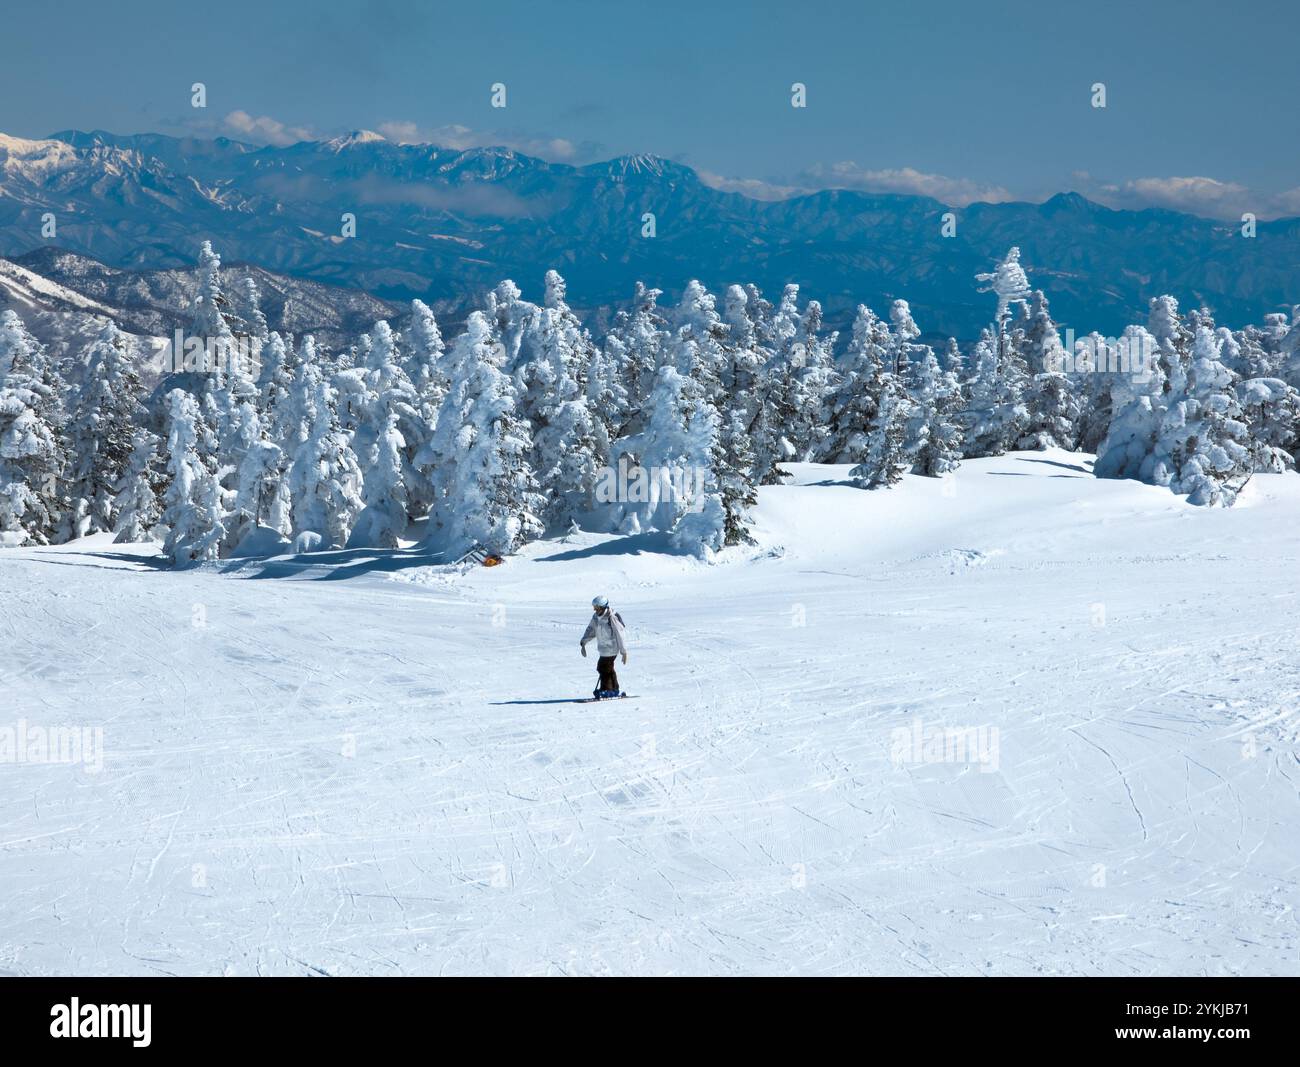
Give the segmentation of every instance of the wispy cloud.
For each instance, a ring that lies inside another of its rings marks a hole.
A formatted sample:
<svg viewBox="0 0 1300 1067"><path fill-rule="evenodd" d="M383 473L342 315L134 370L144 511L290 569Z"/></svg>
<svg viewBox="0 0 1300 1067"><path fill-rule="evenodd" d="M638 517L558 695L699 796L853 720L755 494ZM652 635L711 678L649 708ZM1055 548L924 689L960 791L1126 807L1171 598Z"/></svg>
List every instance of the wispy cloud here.
<svg viewBox="0 0 1300 1067"><path fill-rule="evenodd" d="M1081 193L1110 207L1137 210L1156 207L1217 219L1238 221L1245 212L1262 219L1300 215L1300 187L1273 194L1257 192L1240 183L1201 176L1144 177L1115 182L1099 181L1086 172L1077 172L1073 175Z"/></svg>
<svg viewBox="0 0 1300 1067"><path fill-rule="evenodd" d="M778 200L826 189L849 189L864 192L927 196L948 205L964 207L974 202L1005 202L1016 198L1004 187L979 183L973 180L923 172L913 168L865 169L852 162L846 161L830 165L816 164L802 171L792 184L758 179L725 177L708 171L699 171L701 180L712 187L762 200Z"/></svg>
<svg viewBox="0 0 1300 1067"><path fill-rule="evenodd" d="M807 194L811 190L806 187L769 182L761 179L728 177L705 170L697 170L696 173L704 184L720 191L737 193L757 200L774 201Z"/></svg>
<svg viewBox="0 0 1300 1067"><path fill-rule="evenodd" d="M975 202L1000 203L1016 199L1010 191L999 185L989 185L966 178L958 178L920 171L910 167L886 169L861 168L855 162L845 161L828 166L818 165L808 169L800 178L806 183L822 188L845 188L868 192L928 196L950 206L964 207Z"/></svg>
<svg viewBox="0 0 1300 1067"><path fill-rule="evenodd" d="M240 137L257 143L283 146L316 139L317 135L308 127L287 125L269 116L254 116L244 110L235 110L225 116L223 123L226 130Z"/></svg>
<svg viewBox="0 0 1300 1067"><path fill-rule="evenodd" d="M481 147L504 147L553 162L572 162L591 157L600 147L590 142L576 143L564 138L538 136L524 133L479 130L460 124L448 124L435 127L424 127L415 122L406 120L390 120L379 124L378 131L387 139L399 144L430 144L458 150Z"/></svg>

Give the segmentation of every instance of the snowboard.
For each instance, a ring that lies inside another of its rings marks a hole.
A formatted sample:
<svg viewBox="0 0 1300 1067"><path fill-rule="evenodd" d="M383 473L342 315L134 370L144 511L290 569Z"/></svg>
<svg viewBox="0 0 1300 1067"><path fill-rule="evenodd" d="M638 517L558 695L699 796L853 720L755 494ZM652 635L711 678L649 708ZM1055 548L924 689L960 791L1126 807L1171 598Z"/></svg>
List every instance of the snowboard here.
<svg viewBox="0 0 1300 1067"><path fill-rule="evenodd" d="M625 692L620 692L617 696L599 697L590 697L582 699L578 702L585 703L591 703L600 702L605 700L624 699L628 699L633 698L633 695Z"/></svg>

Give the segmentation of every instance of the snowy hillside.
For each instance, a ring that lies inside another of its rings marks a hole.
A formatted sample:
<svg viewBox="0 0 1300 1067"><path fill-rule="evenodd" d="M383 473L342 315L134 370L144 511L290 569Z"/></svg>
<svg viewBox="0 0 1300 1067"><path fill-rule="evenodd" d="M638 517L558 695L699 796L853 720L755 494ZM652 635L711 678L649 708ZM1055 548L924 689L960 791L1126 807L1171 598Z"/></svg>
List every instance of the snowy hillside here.
<svg viewBox="0 0 1300 1067"><path fill-rule="evenodd" d="M0 554L5 641L0 643L0 726L102 728L102 766L0 762L0 971L19 974L602 974L1295 974L1298 928L1300 476L1256 474L1233 509L1195 508L1162 487L1091 477L1088 456L1052 449L968 461L953 475L870 492L844 485L848 467L796 465L796 484L761 489L753 547L727 549L715 566L663 552L655 534L533 542L499 568L438 568L413 550L338 552L168 570L143 546L114 546L106 536ZM594 684L594 661L577 653L591 595L604 591L628 622L633 652L619 674L634 700L575 704ZM964 752L929 742L946 729L975 740Z"/></svg>

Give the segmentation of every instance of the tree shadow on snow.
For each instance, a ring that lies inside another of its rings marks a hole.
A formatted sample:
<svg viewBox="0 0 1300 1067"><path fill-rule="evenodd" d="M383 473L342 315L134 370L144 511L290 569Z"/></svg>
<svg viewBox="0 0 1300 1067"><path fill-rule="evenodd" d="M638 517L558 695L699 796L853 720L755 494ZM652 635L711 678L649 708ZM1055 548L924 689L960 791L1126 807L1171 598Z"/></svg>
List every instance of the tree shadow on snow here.
<svg viewBox="0 0 1300 1067"><path fill-rule="evenodd" d="M609 541L579 549L574 549L534 558L539 562L558 562L579 560L602 556L635 555L650 553L679 556L691 556L692 552L672 545L669 533L648 532L639 534L621 536Z"/></svg>
<svg viewBox="0 0 1300 1067"><path fill-rule="evenodd" d="M419 549L400 549L354 548L324 551L270 558L249 558L225 561L220 573L233 574L256 570L246 576L253 579L273 579L296 578L313 581L347 580L371 573L392 573L411 568L443 565L449 562L443 554ZM318 569L321 573L311 574Z"/></svg>
<svg viewBox="0 0 1300 1067"><path fill-rule="evenodd" d="M1015 457L1017 462L1043 464L1077 472L1088 477L1092 477L1093 473L1089 468L1081 464L1072 464L1046 459L1036 459L1021 457Z"/></svg>
<svg viewBox="0 0 1300 1067"><path fill-rule="evenodd" d="M78 562L67 557L82 557L107 561L118 561L137 565L157 571L170 571L174 569L172 564L161 554L154 556L144 556L130 553L103 551L74 552L63 550L45 553L38 550L32 555L40 561L59 565L79 567L90 567L98 569L120 570L124 568L110 566L106 563L86 563Z"/></svg>

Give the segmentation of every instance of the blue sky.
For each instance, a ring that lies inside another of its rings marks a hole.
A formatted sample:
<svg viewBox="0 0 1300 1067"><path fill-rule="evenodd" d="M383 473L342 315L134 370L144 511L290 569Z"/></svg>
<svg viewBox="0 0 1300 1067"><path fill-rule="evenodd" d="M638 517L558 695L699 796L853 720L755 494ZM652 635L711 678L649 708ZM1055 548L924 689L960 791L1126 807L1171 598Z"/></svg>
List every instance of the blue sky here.
<svg viewBox="0 0 1300 1067"><path fill-rule="evenodd" d="M224 134L252 141L284 142L365 127L401 139L460 145L505 144L555 160L578 163L629 152L649 152L690 163L716 184L770 197L791 189L843 186L885 191L928 192L955 203L976 199L1038 199L1069 188L1116 206L1167 206L1209 215L1300 215L1300 65L1291 53L1300 27L1300 5L1282 2L1038 3L696 2L415 3L394 1L230 0L214 5L140 2L111 6L100 1L29 4L7 9L0 77L0 132L32 138L67 128ZM188 90L196 80L208 86L208 108L191 109ZM807 85L808 107L789 106L793 82ZM507 108L490 107L492 83L507 85ZM1090 106L1094 82L1106 83L1107 108Z"/></svg>

